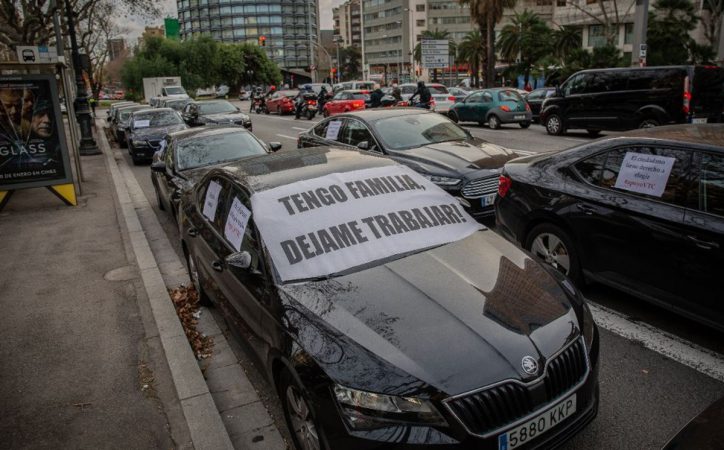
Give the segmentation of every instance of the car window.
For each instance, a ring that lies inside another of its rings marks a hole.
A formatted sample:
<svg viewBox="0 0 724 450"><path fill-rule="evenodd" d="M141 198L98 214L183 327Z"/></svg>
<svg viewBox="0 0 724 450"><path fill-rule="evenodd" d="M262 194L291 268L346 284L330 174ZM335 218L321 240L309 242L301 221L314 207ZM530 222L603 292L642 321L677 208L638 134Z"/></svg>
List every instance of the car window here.
<svg viewBox="0 0 724 450"><path fill-rule="evenodd" d="M598 184L605 165L608 153L604 152L588 158L575 164L574 167L578 174L586 181L592 184Z"/></svg>
<svg viewBox="0 0 724 450"><path fill-rule="evenodd" d="M225 202L228 208L224 211L223 224L223 231L222 235L227 244L235 251L248 251L252 256L252 267L257 267L258 265L260 246L253 225L250 200L248 195L243 191L237 187L230 189L229 195Z"/></svg>
<svg viewBox="0 0 724 450"><path fill-rule="evenodd" d="M224 198L228 191L227 186L227 181L219 177L212 177L205 182L200 188L197 193L197 206L202 215L211 225L217 232L223 231L221 227L223 214L223 211L226 207Z"/></svg>
<svg viewBox="0 0 724 450"><path fill-rule="evenodd" d="M488 103L493 102L493 97L492 93L488 92L484 92L483 95L482 102L484 103Z"/></svg>
<svg viewBox="0 0 724 450"><path fill-rule="evenodd" d="M593 75L589 73L585 73L579 74L573 76L570 80L565 83L564 92L565 95L581 94L585 92L588 85L591 81L593 77Z"/></svg>
<svg viewBox="0 0 724 450"><path fill-rule="evenodd" d="M524 100L522 98L518 92L511 90L504 90L498 92L498 97L499 101L512 101L516 102Z"/></svg>
<svg viewBox="0 0 724 450"><path fill-rule="evenodd" d="M693 186L691 170L692 160L692 152L677 149L646 147L627 147L605 153L606 161L595 184L602 187L632 194L642 197L659 200L673 205L682 206L687 206L687 193ZM661 193L657 192L652 186L659 182ZM626 171L622 172L621 167L626 160ZM671 162L670 168L661 162ZM632 157L639 162L631 163Z"/></svg>
<svg viewBox="0 0 724 450"><path fill-rule="evenodd" d="M374 146L374 141L370 132L364 124L357 120L350 120L348 119L344 128L338 140L339 142L356 147L360 142L367 141L370 147Z"/></svg>
<svg viewBox="0 0 724 450"><path fill-rule="evenodd" d="M545 92L544 90L535 90L528 95L527 99L530 100L536 100L543 97L543 96Z"/></svg>
<svg viewBox="0 0 724 450"><path fill-rule="evenodd" d="M607 92L622 91L626 89L627 81L626 72L599 72L594 75L585 89L585 93L592 93Z"/></svg>
<svg viewBox="0 0 724 450"><path fill-rule="evenodd" d="M328 127L329 123L329 121L323 121L313 128L313 134L319 137L320 137L324 138L326 135L326 131Z"/></svg>
<svg viewBox="0 0 724 450"><path fill-rule="evenodd" d="M218 164L229 161L233 161L250 156L263 155L267 153L265 148L252 134L245 131L232 132L209 135L201 137L185 139L176 143L177 170L184 170L193 169L214 164Z"/></svg>
<svg viewBox="0 0 724 450"><path fill-rule="evenodd" d="M440 85L436 85L434 86L428 86L429 89L431 94L435 95L436 94L447 94L448 92L447 88L444 86Z"/></svg>
<svg viewBox="0 0 724 450"><path fill-rule="evenodd" d="M339 100L343 99L343 98L345 94L343 91L341 91L334 95L333 100Z"/></svg>
<svg viewBox="0 0 724 450"><path fill-rule="evenodd" d="M162 156L164 159L165 164L168 169L170 169L173 167L173 163L174 145L168 145L164 151Z"/></svg>
<svg viewBox="0 0 724 450"><path fill-rule="evenodd" d="M698 184L698 208L702 211L724 217L724 156L711 154L707 153L703 153L701 159L701 169Z"/></svg>
<svg viewBox="0 0 724 450"><path fill-rule="evenodd" d="M483 103L483 95L482 91L477 93L471 94L465 101L465 103Z"/></svg>

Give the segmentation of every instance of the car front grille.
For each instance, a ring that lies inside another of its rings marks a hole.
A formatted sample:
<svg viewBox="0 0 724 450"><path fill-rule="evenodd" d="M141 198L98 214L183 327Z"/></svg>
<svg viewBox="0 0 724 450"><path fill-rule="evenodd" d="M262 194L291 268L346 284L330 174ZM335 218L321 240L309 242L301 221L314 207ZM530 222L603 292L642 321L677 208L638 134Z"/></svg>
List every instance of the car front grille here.
<svg viewBox="0 0 724 450"><path fill-rule="evenodd" d="M464 185L461 192L464 198L478 198L488 194L497 193L499 176L492 176L473 180Z"/></svg>
<svg viewBox="0 0 724 450"><path fill-rule="evenodd" d="M544 374L537 379L527 383L512 380L444 401L445 405L465 427L470 434L487 437L540 409L544 408L574 389L584 382L589 371L588 360L583 340L579 338L548 362Z"/></svg>
<svg viewBox="0 0 724 450"><path fill-rule="evenodd" d="M152 148L156 149L160 147L160 140L149 140L148 143Z"/></svg>

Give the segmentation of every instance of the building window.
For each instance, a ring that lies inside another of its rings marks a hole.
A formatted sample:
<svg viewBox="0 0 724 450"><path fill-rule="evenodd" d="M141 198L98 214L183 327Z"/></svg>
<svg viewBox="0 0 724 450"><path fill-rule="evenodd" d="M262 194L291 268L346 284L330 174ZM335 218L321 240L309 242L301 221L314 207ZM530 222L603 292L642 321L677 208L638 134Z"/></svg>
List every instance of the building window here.
<svg viewBox="0 0 724 450"><path fill-rule="evenodd" d="M423 19L419 19L417 20L416 21L416 26L421 27L425 26L425 20Z"/></svg>
<svg viewBox="0 0 724 450"><path fill-rule="evenodd" d="M536 0L536 5L539 6L551 6L552 4L552 0Z"/></svg>
<svg viewBox="0 0 724 450"><path fill-rule="evenodd" d="M603 25L590 25L588 29L588 47L601 47L606 45L606 39Z"/></svg>
<svg viewBox="0 0 724 450"><path fill-rule="evenodd" d="M424 12L425 10L425 4L417 4L416 7L416 11L419 12Z"/></svg>
<svg viewBox="0 0 724 450"><path fill-rule="evenodd" d="M565 7L567 3L567 0L556 0L556 6L559 7Z"/></svg>
<svg viewBox="0 0 724 450"><path fill-rule="evenodd" d="M634 24L632 23L626 23L624 29L624 44L631 44L633 43L634 33Z"/></svg>

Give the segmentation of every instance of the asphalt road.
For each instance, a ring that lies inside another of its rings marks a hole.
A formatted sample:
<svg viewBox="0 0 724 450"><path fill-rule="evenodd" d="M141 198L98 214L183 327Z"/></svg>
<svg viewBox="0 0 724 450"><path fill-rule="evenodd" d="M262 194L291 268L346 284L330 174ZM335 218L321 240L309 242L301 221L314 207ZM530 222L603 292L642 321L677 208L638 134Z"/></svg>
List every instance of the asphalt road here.
<svg viewBox="0 0 724 450"><path fill-rule="evenodd" d="M724 335L707 329L626 295L600 286L592 286L584 290L584 295L595 305L602 305L613 312L595 316L600 325L601 343L600 378L601 401L597 419L563 448L568 449L658 449L695 415L724 394ZM526 131L509 125L498 131L476 126L468 127L475 135L504 146L534 152L559 150L593 141L584 134L561 137L549 137L543 128L535 125ZM318 121L296 120L292 117L252 115L255 134L265 142L277 141L283 144L282 152L296 149L296 135ZM237 355L280 427L284 428L275 394L253 368L243 343L236 348ZM148 166L134 166L133 171L151 204L156 204ZM178 242L177 228L168 214L156 208L156 212L171 241ZM247 103L236 103L248 111ZM130 158L126 155L126 162L131 165Z"/></svg>

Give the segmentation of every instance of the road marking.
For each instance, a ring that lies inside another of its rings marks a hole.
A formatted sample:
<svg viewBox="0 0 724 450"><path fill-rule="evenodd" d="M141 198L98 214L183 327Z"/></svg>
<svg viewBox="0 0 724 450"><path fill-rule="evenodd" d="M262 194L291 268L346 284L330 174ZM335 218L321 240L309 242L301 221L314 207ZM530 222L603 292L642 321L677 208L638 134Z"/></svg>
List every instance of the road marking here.
<svg viewBox="0 0 724 450"><path fill-rule="evenodd" d="M276 134L277 136L288 139L296 141L297 139L297 137L293 137L282 134Z"/></svg>
<svg viewBox="0 0 724 450"><path fill-rule="evenodd" d="M293 129L298 130L305 131L309 130L307 128L295 127L290 127Z"/></svg>
<svg viewBox="0 0 724 450"><path fill-rule="evenodd" d="M724 383L724 358L715 352L706 349L684 339L670 334L645 323L631 321L619 313L590 301L588 301L593 316L598 326L629 340L640 343L647 348Z"/></svg>

